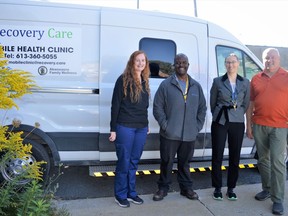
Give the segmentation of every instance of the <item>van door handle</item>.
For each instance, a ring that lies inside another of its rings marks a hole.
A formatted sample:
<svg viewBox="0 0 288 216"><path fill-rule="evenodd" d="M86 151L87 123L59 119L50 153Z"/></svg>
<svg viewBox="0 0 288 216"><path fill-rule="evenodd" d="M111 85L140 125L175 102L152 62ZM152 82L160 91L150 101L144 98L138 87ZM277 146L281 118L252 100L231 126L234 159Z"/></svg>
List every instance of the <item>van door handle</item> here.
<svg viewBox="0 0 288 216"><path fill-rule="evenodd" d="M92 93L95 94L99 94L100 90L98 89L92 89Z"/></svg>

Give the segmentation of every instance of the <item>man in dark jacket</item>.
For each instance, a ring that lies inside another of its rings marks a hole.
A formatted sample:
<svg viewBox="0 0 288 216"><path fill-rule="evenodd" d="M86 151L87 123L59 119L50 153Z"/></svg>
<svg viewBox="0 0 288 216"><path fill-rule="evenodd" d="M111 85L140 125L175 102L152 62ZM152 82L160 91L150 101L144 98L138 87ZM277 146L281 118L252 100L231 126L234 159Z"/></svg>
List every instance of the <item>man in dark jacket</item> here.
<svg viewBox="0 0 288 216"><path fill-rule="evenodd" d="M171 181L172 169L175 156L177 152L178 166L178 182L181 190L180 194L194 200L198 198L198 194L192 190L193 183L191 178L189 161L192 157L194 152L194 144L199 131L202 129L205 120L206 110L207 110L206 101L200 84L189 76L187 72L189 65L188 57L184 54L177 54L174 60L175 73L162 82L155 95L153 106L153 114L160 127L160 154L161 158L160 173L160 177L158 181L158 190L154 195L152 200L157 201L162 200L167 194Z"/></svg>

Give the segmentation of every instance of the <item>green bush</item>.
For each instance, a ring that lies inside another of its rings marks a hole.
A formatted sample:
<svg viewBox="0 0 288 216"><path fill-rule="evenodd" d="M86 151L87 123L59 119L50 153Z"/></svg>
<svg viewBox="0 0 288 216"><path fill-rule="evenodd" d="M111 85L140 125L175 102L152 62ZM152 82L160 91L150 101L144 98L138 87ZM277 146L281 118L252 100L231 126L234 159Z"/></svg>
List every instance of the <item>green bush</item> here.
<svg viewBox="0 0 288 216"><path fill-rule="evenodd" d="M50 179L50 183L45 188L41 182L43 173L41 169L41 165L47 162L41 161L35 161L31 162L28 158L31 158L31 154L32 145L23 143L24 138L20 137L24 132L13 132L13 129L18 127L21 123L19 120L13 120L11 129L1 123L0 124L0 167L1 171L5 170L10 181L2 180L0 175L0 215L15 216L68 216L69 214L66 209L58 209L53 206L53 199L57 188L51 189L51 183L54 179ZM20 70L13 70L8 67L8 62L5 58L4 52L0 44L0 109L6 110L6 112L13 107L19 108L18 107L14 100L20 98L27 93L31 93L30 89L36 86L30 73ZM19 184L23 179L29 179L27 184ZM35 128L39 127L40 123L35 123ZM58 178L61 174L60 171L54 180ZM10 165L15 167L10 170ZM5 120L4 115L0 119Z"/></svg>
<svg viewBox="0 0 288 216"><path fill-rule="evenodd" d="M52 179L50 179L48 186L44 187L39 180L34 179L30 182L24 185L20 186L17 183L17 178L13 179L13 181L2 181L0 188L0 215L11 216L70 216L69 212L64 208L58 209L54 206L53 201L54 195L57 189L57 185L53 188L51 188L52 183L62 174L58 171L58 175Z"/></svg>

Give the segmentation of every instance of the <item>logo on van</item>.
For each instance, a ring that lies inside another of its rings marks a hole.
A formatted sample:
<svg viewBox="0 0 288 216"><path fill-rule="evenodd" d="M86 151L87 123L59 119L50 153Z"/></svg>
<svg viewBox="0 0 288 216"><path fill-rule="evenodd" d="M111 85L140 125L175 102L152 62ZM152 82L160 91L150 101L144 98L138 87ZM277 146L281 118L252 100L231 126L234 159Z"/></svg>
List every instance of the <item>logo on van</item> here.
<svg viewBox="0 0 288 216"><path fill-rule="evenodd" d="M38 69L39 76L40 75L46 75L48 71L48 69L44 66L40 66Z"/></svg>

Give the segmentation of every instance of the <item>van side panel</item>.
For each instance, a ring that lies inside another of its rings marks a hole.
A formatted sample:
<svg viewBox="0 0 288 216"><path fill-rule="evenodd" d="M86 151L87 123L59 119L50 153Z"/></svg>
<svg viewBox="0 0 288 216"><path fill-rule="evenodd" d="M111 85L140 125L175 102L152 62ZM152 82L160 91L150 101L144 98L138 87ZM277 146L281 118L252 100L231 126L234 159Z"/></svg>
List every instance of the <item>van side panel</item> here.
<svg viewBox="0 0 288 216"><path fill-rule="evenodd" d="M251 59L255 59L251 52L232 35L218 26L200 19L172 14L135 10L39 2L26 1L2 0L0 4L0 42L3 46L11 68L18 68L31 72L39 88L33 89L33 94L27 95L17 101L20 110L0 111L0 117L3 125L10 125L14 118L20 119L25 128L33 128L36 122L40 123L39 133L34 134L36 140L52 150L55 160L68 163L72 161L76 164L91 164L117 161L114 144L109 142L111 101L115 81L123 71L131 54L140 47L141 42L144 38L171 41L176 53L183 53L188 56L190 64L188 72L202 86L208 107L206 120L196 142L195 151L193 159L204 160L211 156L210 128L212 119L209 103L209 94L213 79L218 75L215 50L217 45L230 46L241 49L248 53ZM152 111L154 95L164 78L156 78L150 77L151 98L149 109L149 126L150 130L142 157L143 161L159 159L159 127L153 116Z"/></svg>
<svg viewBox="0 0 288 216"><path fill-rule="evenodd" d="M149 13L138 13L107 10L103 10L101 14L101 60L100 87L101 91L100 98L100 140L99 144L100 156L100 161L106 161L115 160L114 145L109 142L108 138L110 130L110 116L112 92L115 82L119 75L123 72L129 57L134 51L138 49L140 40L144 38L155 38L175 41L178 53L185 53L188 57L190 61L190 65L188 73L195 79L202 84L205 96L207 96L207 27L206 23L200 23L171 17L159 16ZM159 85L163 79L150 79L151 97L149 109L149 125L150 133L143 151L142 159L160 159L159 148L159 127L152 114L153 101L154 95ZM203 153L204 139L201 139L197 146L196 155L201 157ZM202 133L205 134L206 128L203 128Z"/></svg>
<svg viewBox="0 0 288 216"><path fill-rule="evenodd" d="M96 8L92 10L87 8L59 7L55 5L15 5L5 4L1 6L2 11L0 17L0 42L6 49L5 53L9 59L9 67L22 69L32 73L37 84L40 88L34 89L32 95L26 95L17 102L20 110L12 109L5 113L1 111L0 115L5 117L3 124L10 124L14 118L20 119L23 124L34 126L35 122L40 123L40 129L50 136L57 148L62 161L69 160L99 160L98 148L99 136L99 94L100 36L100 10ZM76 156L73 152L77 152Z"/></svg>

